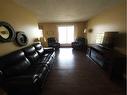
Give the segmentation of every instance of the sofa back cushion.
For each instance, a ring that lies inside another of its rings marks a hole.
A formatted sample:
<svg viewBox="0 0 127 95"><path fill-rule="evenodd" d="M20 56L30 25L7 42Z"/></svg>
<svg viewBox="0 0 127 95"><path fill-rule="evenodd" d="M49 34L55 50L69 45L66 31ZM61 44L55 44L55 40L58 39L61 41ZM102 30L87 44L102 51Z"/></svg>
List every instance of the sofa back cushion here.
<svg viewBox="0 0 127 95"><path fill-rule="evenodd" d="M7 55L3 56L0 60L0 69L3 73L3 76L7 76L5 77L19 75L25 72L26 69L29 68L29 67L31 64L27 58L25 56L23 51L17 51L13 52Z"/></svg>
<svg viewBox="0 0 127 95"><path fill-rule="evenodd" d="M42 43L36 43L32 45L34 46L36 51L37 51L40 56L43 55L44 51L44 49L42 45L40 44Z"/></svg>
<svg viewBox="0 0 127 95"><path fill-rule="evenodd" d="M25 54L25 55L32 64L36 64L38 60L39 56L34 47L32 46L30 46L23 49L23 50Z"/></svg>

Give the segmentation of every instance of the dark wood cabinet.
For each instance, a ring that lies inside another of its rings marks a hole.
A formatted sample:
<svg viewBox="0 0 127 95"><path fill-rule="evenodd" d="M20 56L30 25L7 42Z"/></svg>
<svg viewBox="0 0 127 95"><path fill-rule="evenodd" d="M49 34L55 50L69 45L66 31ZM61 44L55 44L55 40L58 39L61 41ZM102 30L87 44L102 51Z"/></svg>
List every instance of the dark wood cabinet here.
<svg viewBox="0 0 127 95"><path fill-rule="evenodd" d="M118 52L112 49L108 49L99 45L91 45L90 47L89 45L88 52L88 56L96 63L104 70L109 74L111 78L116 79L121 79L119 80L123 79L121 80L125 79L126 65L126 56L122 54L121 54Z"/></svg>

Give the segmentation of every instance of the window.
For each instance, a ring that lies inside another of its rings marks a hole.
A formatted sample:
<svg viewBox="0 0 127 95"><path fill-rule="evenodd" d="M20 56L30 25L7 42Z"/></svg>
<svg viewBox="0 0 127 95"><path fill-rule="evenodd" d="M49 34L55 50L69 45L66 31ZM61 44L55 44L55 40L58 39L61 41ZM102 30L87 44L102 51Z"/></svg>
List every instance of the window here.
<svg viewBox="0 0 127 95"><path fill-rule="evenodd" d="M73 25L71 26L59 26L58 28L59 42L61 44L69 44L74 41L74 26Z"/></svg>
<svg viewBox="0 0 127 95"><path fill-rule="evenodd" d="M104 32L99 32L98 34L97 32L96 39L96 43L102 43L104 35Z"/></svg>

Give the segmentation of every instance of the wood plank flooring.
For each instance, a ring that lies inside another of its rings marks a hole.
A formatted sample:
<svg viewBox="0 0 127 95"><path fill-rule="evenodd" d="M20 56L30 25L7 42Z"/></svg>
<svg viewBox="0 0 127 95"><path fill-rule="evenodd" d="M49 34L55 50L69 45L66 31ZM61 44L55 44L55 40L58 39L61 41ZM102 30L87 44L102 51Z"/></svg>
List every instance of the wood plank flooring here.
<svg viewBox="0 0 127 95"><path fill-rule="evenodd" d="M123 89L110 80L110 79L105 73L98 65L93 62L87 57L86 56L84 52L77 51L73 51L72 48L62 48L55 54L57 54L54 66L47 79L47 81L42 91L42 95L125 95Z"/></svg>

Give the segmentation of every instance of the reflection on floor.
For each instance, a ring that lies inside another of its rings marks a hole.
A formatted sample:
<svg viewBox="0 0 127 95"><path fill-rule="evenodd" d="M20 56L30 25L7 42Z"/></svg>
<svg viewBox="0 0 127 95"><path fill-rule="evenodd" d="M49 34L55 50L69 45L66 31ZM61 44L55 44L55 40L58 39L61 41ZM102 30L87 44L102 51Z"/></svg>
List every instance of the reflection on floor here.
<svg viewBox="0 0 127 95"><path fill-rule="evenodd" d="M76 51L74 51L70 48L61 48L59 52L57 52L57 57L55 61L55 64L52 71L50 73L46 83L43 89L42 94L43 95L124 95L124 93L123 89L118 86L119 85L114 84L101 68L97 65L95 64L89 59L86 56L84 52Z"/></svg>

